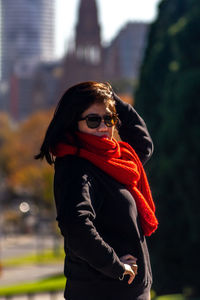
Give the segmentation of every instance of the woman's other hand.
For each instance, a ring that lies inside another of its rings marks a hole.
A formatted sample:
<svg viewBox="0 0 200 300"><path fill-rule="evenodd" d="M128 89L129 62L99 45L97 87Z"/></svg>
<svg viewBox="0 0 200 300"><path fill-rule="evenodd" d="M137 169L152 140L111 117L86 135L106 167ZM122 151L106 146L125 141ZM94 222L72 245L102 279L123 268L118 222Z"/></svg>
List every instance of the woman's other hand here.
<svg viewBox="0 0 200 300"><path fill-rule="evenodd" d="M127 254L125 255L121 257L120 256L120 261L124 263L125 264L129 264L127 265L131 266L132 269L135 274L136 275L137 275L138 267L136 263L137 262L137 258L130 254Z"/></svg>
<svg viewBox="0 0 200 300"><path fill-rule="evenodd" d="M134 279L136 274L134 272L129 264L124 264L125 270L124 274L122 275L129 275L128 285L129 284L131 284L132 283Z"/></svg>

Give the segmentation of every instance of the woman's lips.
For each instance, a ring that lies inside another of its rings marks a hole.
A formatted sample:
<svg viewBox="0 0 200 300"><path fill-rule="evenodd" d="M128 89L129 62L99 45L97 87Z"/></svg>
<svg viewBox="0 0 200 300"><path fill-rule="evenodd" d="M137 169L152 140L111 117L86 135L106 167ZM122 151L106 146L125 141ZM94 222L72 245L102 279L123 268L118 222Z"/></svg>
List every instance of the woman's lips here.
<svg viewBox="0 0 200 300"><path fill-rule="evenodd" d="M104 135L100 135L101 138L109 138L109 136L105 134Z"/></svg>

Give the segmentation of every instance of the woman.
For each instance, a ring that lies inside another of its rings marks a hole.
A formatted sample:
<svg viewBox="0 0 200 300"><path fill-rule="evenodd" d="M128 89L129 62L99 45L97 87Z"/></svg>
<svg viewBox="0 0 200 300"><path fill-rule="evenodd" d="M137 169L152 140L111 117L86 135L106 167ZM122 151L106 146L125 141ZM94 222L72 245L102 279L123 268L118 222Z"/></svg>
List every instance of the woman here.
<svg viewBox="0 0 200 300"><path fill-rule="evenodd" d="M55 167L54 190L57 213L57 221L64 239L64 245L66 254L64 272L67 279L65 291L65 299L72 300L96 300L101 299L118 300L149 299L152 277L148 251L144 235L149 235L156 230L158 224L154 213L155 209L146 176L142 166L151 156L153 149L152 141L144 122L131 105L124 103L113 91L109 83L83 82L68 89L62 97L58 105L53 118L48 128L40 153L36 158L41 158L45 157L50 164L54 163ZM122 142L117 142L113 137L116 126Z"/></svg>

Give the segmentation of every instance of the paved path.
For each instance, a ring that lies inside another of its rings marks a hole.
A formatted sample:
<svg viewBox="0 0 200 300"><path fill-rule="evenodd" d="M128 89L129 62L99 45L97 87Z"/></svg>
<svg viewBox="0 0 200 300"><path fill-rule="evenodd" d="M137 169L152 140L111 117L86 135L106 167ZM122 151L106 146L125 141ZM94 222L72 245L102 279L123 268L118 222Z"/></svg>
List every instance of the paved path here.
<svg viewBox="0 0 200 300"><path fill-rule="evenodd" d="M16 284L33 281L39 280L45 277L58 274L63 272L63 264L55 264L53 265L34 265L26 266L15 268L11 268L3 269L0 278L0 287L3 287L7 285Z"/></svg>

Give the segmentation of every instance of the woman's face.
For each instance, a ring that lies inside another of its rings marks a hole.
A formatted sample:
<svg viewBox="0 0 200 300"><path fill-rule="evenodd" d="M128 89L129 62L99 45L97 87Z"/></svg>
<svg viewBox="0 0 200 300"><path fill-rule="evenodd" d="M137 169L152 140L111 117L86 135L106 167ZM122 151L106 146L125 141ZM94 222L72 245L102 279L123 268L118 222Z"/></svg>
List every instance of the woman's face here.
<svg viewBox="0 0 200 300"><path fill-rule="evenodd" d="M101 121L100 125L96 128L89 128L85 119L84 120L78 121L78 129L81 133L82 132L98 136L108 137L106 138L112 139L114 131L114 126L110 127L107 127L105 124L103 118ZM87 109L82 113L81 118L84 118L89 115L100 115L98 116L103 117L106 115L112 115L113 113L103 103L94 103Z"/></svg>

